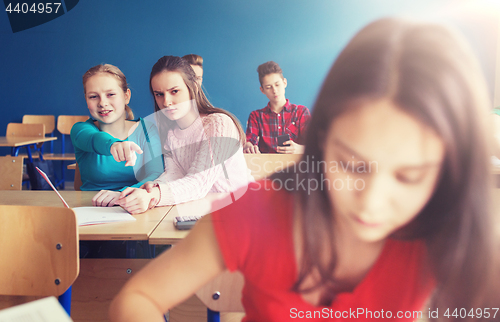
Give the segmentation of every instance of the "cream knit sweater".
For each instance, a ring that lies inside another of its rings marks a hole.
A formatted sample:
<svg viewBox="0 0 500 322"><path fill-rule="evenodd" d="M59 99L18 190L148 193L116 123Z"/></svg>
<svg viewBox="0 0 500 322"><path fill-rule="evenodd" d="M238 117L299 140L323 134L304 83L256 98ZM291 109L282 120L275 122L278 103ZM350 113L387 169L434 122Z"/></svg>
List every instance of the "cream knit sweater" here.
<svg viewBox="0 0 500 322"><path fill-rule="evenodd" d="M244 158L237 128L230 117L220 112L208 115L203 115L197 118L193 124L183 130L177 127L169 131L164 147L167 152L164 157L165 163L165 172L154 181L159 186L161 197L157 206L172 205L202 198L210 192L232 192L253 180Z"/></svg>

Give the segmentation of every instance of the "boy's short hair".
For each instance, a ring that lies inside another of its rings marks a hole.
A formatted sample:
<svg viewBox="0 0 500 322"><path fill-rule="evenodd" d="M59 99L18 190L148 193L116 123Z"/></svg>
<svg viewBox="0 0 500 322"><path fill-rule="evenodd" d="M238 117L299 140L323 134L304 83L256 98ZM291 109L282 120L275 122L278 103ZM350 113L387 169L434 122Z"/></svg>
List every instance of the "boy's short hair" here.
<svg viewBox="0 0 500 322"><path fill-rule="evenodd" d="M262 64L258 66L257 71L259 75L259 81L262 87L262 80L266 75L273 74L275 73L280 75L282 79L284 79L282 70L278 64L276 62L272 61L268 61L268 62Z"/></svg>
<svg viewBox="0 0 500 322"><path fill-rule="evenodd" d="M184 59L191 65L195 65L200 66L203 70L203 59L201 56L194 54L189 54L182 57Z"/></svg>

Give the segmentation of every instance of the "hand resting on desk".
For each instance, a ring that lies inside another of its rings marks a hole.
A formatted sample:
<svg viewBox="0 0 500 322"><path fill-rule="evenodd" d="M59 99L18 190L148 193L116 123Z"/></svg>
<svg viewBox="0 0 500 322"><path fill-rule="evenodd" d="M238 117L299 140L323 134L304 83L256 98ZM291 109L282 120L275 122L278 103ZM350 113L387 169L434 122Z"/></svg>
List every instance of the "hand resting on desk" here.
<svg viewBox="0 0 500 322"><path fill-rule="evenodd" d="M139 214L144 212L149 209L153 208L157 204L160 197L158 188L154 189L150 192L144 189L140 188L134 188L128 187L120 193L117 203L119 205L132 214Z"/></svg>
<svg viewBox="0 0 500 322"><path fill-rule="evenodd" d="M120 197L120 192L116 191L102 190L96 194L92 199L92 205L98 207L111 207L117 205L118 198Z"/></svg>

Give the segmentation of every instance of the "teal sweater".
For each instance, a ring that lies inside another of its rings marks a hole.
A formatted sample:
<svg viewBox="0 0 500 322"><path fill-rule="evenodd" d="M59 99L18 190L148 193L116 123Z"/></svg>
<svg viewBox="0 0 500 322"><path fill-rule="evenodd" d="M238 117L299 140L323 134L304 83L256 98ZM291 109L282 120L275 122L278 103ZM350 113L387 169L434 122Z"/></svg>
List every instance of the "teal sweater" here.
<svg viewBox="0 0 500 322"><path fill-rule="evenodd" d="M82 183L81 190L87 191L106 190L122 190L128 187L139 187L145 182L154 180L162 174L164 170L161 145L156 126L153 123L140 119L133 121L137 122L141 122L130 136L125 141L133 141L142 148L143 154L137 154L137 158L136 165L132 167L125 167L125 162L116 162L110 152L111 144L122 141L105 132L100 131L94 124L94 120L90 119L88 121L76 123L72 128L71 133L71 139L75 150L76 158L80 171ZM143 132L145 127L147 135Z"/></svg>

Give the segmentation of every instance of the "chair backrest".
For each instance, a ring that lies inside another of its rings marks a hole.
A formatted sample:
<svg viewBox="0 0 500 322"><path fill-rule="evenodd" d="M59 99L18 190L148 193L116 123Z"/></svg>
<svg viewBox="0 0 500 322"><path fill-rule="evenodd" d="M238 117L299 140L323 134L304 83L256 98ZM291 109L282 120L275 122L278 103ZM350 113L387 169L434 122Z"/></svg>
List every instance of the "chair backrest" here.
<svg viewBox="0 0 500 322"><path fill-rule="evenodd" d="M303 155L301 154L244 154L245 159L248 167L251 171L252 176L257 180L267 177L276 172L293 165L297 163Z"/></svg>
<svg viewBox="0 0 500 322"><path fill-rule="evenodd" d="M75 191L81 191L81 184L82 186L81 176L78 165L78 163L75 163L75 170L74 183L74 187Z"/></svg>
<svg viewBox="0 0 500 322"><path fill-rule="evenodd" d="M71 129L74 124L78 122L85 122L89 118L88 116L78 115L77 116L73 115L59 115L57 119L57 130L62 134L68 135L71 133Z"/></svg>
<svg viewBox="0 0 500 322"><path fill-rule="evenodd" d="M21 156L16 157L8 156L0 156L0 190L22 190L23 161L23 157Z"/></svg>
<svg viewBox="0 0 500 322"><path fill-rule="evenodd" d="M210 310L220 312L245 312L241 302L241 295L244 283L244 276L239 272L230 272L226 270L198 291L196 293L197 296Z"/></svg>
<svg viewBox="0 0 500 322"><path fill-rule="evenodd" d="M77 277L79 272L78 231L76 216L72 209L66 208L26 206L0 205L0 295L17 296L58 296L64 293L73 283Z"/></svg>
<svg viewBox="0 0 500 322"><path fill-rule="evenodd" d="M45 133L48 134L53 132L55 128L55 116L53 115L24 115L22 121L23 124L44 124L45 126Z"/></svg>
<svg viewBox="0 0 500 322"><path fill-rule="evenodd" d="M6 136L9 137L17 136L20 137L45 137L45 124L33 124L13 123L9 123L7 126Z"/></svg>

